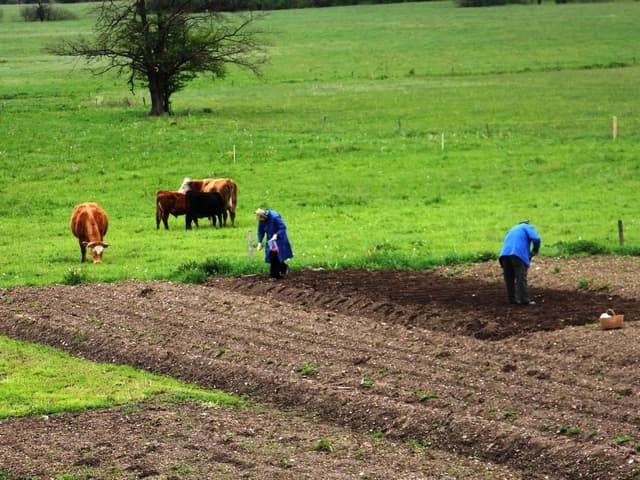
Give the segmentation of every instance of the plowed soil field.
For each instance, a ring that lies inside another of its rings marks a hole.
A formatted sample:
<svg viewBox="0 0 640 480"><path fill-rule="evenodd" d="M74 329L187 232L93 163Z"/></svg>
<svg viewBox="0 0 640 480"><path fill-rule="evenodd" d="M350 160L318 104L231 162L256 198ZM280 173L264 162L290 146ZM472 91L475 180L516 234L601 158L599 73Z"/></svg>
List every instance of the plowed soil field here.
<svg viewBox="0 0 640 480"><path fill-rule="evenodd" d="M13 337L47 344L93 360L125 363L202 385L247 395L264 408L239 410L191 405L144 405L42 418L14 419L0 422L0 455L3 470L17 477L51 478L63 471L94 478L260 478L609 479L640 478L640 349L639 259L590 258L575 260L537 259L530 273L530 290L537 304L531 307L508 306L496 262L466 268L450 267L434 272L300 271L277 283L261 276L214 279L200 286L157 282L19 288L0 291L0 332ZM609 307L626 315L624 329L600 331L595 319ZM317 448L319 439L326 439L331 448Z"/></svg>

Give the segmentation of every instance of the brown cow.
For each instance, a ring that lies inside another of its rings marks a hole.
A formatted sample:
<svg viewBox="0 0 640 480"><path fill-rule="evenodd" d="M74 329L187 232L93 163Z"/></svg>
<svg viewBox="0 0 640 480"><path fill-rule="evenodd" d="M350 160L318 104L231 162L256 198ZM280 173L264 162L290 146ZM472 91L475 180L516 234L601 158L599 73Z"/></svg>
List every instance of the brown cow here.
<svg viewBox="0 0 640 480"><path fill-rule="evenodd" d="M184 193L171 191L158 191L156 195L156 221L157 229L159 229L160 221L162 221L166 229L168 229L168 218L170 214L176 217L180 215L185 215L187 211L186 196ZM198 226L198 220L194 219L196 226Z"/></svg>
<svg viewBox="0 0 640 480"><path fill-rule="evenodd" d="M100 263L102 259L102 253L110 245L102 241L107 232L108 226L108 218L104 210L96 203L83 203L74 207L70 225L72 232L79 240L82 257L81 262L86 262L86 251L87 247L91 249L92 257L94 263Z"/></svg>
<svg viewBox="0 0 640 480"><path fill-rule="evenodd" d="M184 179L179 191L185 193L190 190L202 192L216 192L221 195L231 218L231 223L233 226L235 222L237 203L237 185L232 179L228 178L192 180L187 177ZM224 220L226 225L226 214L225 212Z"/></svg>

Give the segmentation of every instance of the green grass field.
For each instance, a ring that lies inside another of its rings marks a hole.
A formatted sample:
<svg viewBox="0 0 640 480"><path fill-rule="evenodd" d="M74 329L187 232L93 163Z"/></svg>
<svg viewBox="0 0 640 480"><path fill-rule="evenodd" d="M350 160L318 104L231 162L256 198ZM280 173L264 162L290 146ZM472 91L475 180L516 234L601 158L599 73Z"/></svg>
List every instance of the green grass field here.
<svg viewBox="0 0 640 480"><path fill-rule="evenodd" d="M624 219L627 245L640 248L639 206L635 199L640 175L640 122L638 102L640 29L640 2L629 2L460 9L446 2L279 11L272 13L262 22L269 30L270 60L261 79L233 70L223 82L199 78L173 97L174 117L147 118L146 91L128 92L125 80L110 76L94 77L79 63L44 53L42 48L62 37L91 31L93 20L87 5L64 6L81 13L81 20L45 24L17 22L18 7L5 5L0 27L0 286L60 283L79 265L80 251L68 225L73 205L89 200L101 203L111 218L104 264L82 266L82 275L90 280L177 278L180 265L214 258L235 272L265 269L260 256L250 264L247 258L247 234L256 228L252 213L259 205L278 209L286 220L296 256L292 267L319 266L421 267L498 250L507 227L528 217L543 236L542 254L557 253L557 242L593 241L611 248L617 244L617 219ZM237 228L185 231L183 218L170 220L171 231L155 230L155 190L177 189L184 177L230 176L239 184L239 212ZM611 140L611 116L619 118L619 139Z"/></svg>
<svg viewBox="0 0 640 480"><path fill-rule="evenodd" d="M94 363L74 358L50 348L16 341L0 336L0 420L7 417L58 413L65 411L105 407L136 402L152 398L165 402L190 400L212 404L241 405L246 404L239 397L221 392L201 389L192 385L187 385L172 379L139 371L127 366Z"/></svg>

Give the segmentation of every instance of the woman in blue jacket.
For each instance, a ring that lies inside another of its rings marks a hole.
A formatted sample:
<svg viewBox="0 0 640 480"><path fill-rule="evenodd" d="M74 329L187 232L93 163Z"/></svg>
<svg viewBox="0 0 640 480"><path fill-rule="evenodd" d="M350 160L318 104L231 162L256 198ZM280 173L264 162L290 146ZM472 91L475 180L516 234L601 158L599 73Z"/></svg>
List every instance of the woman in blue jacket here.
<svg viewBox="0 0 640 480"><path fill-rule="evenodd" d="M267 242L267 248L265 248L265 262L270 263L270 276L277 279L281 278L288 272L288 267L285 261L293 256L292 248L289 242L286 230L286 225L278 211L265 209L258 209L255 213L258 223L257 238L259 251L263 246L263 239L266 234Z"/></svg>

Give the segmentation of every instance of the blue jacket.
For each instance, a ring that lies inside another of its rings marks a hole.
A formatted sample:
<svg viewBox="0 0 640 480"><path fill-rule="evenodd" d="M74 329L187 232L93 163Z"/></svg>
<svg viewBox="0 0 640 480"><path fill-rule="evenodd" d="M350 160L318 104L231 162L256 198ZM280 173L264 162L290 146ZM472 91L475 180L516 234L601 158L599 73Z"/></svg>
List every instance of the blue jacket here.
<svg viewBox="0 0 640 480"><path fill-rule="evenodd" d="M505 237L502 249L500 253L500 257L515 255L524 262L528 268L530 265L530 261L532 256L538 253L540 247L541 239L535 228L527 223L520 223L509 230ZM530 244L533 244L533 249L530 251Z"/></svg>
<svg viewBox="0 0 640 480"><path fill-rule="evenodd" d="M257 241L261 243L266 233L267 239L268 240L275 234L277 234L278 258L281 262L293 257L292 249L287 236L286 225L281 216L276 210L266 210L267 220L258 222ZM269 248L265 248L265 262L270 263L270 253Z"/></svg>

